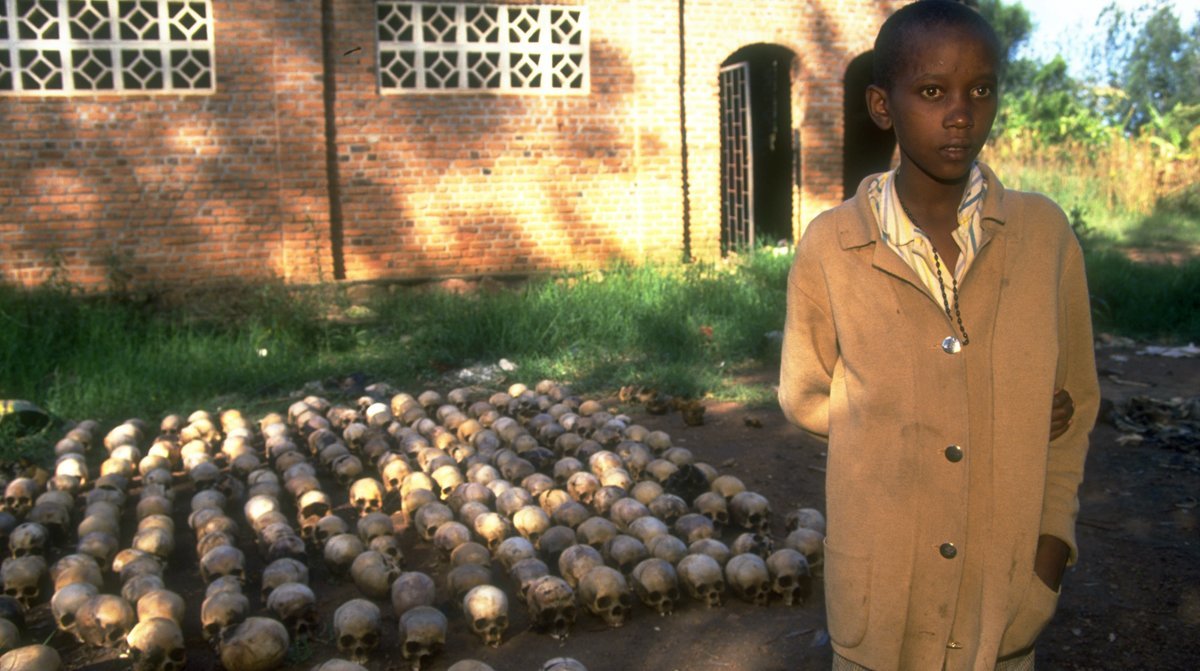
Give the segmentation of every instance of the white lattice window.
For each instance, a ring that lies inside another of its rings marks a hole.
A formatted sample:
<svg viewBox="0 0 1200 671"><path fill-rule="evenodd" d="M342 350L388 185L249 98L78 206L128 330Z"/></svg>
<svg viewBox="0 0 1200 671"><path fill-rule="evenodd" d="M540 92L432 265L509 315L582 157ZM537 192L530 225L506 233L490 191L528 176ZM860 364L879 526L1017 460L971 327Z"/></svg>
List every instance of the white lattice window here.
<svg viewBox="0 0 1200 671"><path fill-rule="evenodd" d="M211 0L0 0L0 95L77 95L113 92L124 93L212 93L215 89L213 24Z"/></svg>
<svg viewBox="0 0 1200 671"><path fill-rule="evenodd" d="M379 85L382 93L478 92L482 91L536 93L586 93L589 85L587 15L584 7L528 5L505 5L377 0L377 16Z"/></svg>

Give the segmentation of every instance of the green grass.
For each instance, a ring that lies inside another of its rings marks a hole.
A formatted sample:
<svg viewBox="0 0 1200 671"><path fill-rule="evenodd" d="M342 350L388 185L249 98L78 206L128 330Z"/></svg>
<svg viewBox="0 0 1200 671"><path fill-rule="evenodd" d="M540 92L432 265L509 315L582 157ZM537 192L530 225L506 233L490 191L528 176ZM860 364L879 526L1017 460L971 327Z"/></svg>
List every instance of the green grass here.
<svg viewBox="0 0 1200 671"><path fill-rule="evenodd" d="M1094 325L1096 330L1135 338L1168 342L1200 342L1200 259L1193 259L1183 264L1141 263L1133 261L1122 250L1110 248L1086 252L1089 289L1092 297Z"/></svg>
<svg viewBox="0 0 1200 671"><path fill-rule="evenodd" d="M751 253L737 263L658 266L618 266L588 274L531 280L517 289L461 295L426 289L400 289L368 304L352 305L346 290L332 285L291 290L280 285L224 287L175 303L82 297L60 284L29 291L0 286L0 365L6 373L0 383L0 398L26 398L61 418L115 421L129 417L157 418L171 412L273 404L276 410L311 381L357 373L405 388L439 382L438 374L506 358L521 366L512 379L530 382L546 377L571 382L578 390L613 390L624 384L654 385L668 393L698 397L710 393L749 400L763 397L737 381L741 370L773 355L765 334L782 328L785 279L791 257Z"/></svg>

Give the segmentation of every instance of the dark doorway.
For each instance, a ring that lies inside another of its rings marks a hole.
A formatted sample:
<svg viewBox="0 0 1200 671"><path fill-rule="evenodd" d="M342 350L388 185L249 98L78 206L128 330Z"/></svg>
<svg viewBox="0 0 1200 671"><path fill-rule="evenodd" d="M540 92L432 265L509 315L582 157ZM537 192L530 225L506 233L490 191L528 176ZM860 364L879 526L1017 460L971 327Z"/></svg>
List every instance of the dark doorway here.
<svg viewBox="0 0 1200 671"><path fill-rule="evenodd" d="M791 125L791 70L793 55L790 50L778 46L762 44L741 48L721 65L721 120L722 254L750 247L759 242L773 243L792 240L793 135Z"/></svg>
<svg viewBox="0 0 1200 671"><path fill-rule="evenodd" d="M866 91L872 80L873 52L868 51L853 59L847 69L844 82L843 194L846 199L853 196L861 180L870 174L889 170L896 145L892 130L881 130L869 117L866 101Z"/></svg>

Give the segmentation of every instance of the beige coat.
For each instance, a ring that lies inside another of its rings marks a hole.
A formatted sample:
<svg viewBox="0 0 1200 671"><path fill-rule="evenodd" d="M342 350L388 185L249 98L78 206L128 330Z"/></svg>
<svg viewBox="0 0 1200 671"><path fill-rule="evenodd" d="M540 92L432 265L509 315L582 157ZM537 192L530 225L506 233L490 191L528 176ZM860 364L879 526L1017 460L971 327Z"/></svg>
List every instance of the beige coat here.
<svg viewBox="0 0 1200 671"><path fill-rule="evenodd" d="M828 441L825 581L829 632L838 654L875 670L993 669L997 658L1029 648L1052 615L1058 598L1032 571L1038 535L1047 533L1065 541L1076 558L1074 527L1088 439L1100 403L1082 252L1060 208L1040 195L1005 190L993 173L983 167L990 186L983 207L984 244L960 287L961 315L971 343L952 355L940 343L957 329L910 268L882 240L862 184L855 198L816 218L800 241L790 277L779 398L788 419ZM1071 392L1076 410L1070 430L1052 443L1048 439L1053 392L1060 386Z"/></svg>

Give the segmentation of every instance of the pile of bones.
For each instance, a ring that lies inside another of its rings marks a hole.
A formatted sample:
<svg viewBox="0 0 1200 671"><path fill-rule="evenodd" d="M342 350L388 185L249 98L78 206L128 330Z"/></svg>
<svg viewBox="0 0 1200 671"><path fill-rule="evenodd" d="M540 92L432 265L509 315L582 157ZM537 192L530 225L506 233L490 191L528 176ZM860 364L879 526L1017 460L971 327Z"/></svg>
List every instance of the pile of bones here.
<svg viewBox="0 0 1200 671"><path fill-rule="evenodd" d="M186 664L184 599L164 585L163 572L175 553L175 512L187 517L206 590L199 615L204 636L228 671L258 671L284 665L290 645L332 633L341 658L322 661L313 669L347 671L394 652L380 649L383 609L390 607L399 626L399 653L416 670L444 651L450 607L486 646L503 645L511 608L524 608L534 629L560 639L568 636L580 612L615 628L625 623L637 601L653 612L669 615L683 599L718 608L728 592L752 604L801 603L820 564L824 519L816 509L800 508L787 514L787 537L778 549L770 534L771 511L767 499L672 443L668 433L652 431L546 380L532 389L518 383L499 393L469 388L409 395L376 383L362 398L339 405L313 395L253 422L235 410L166 416L153 436L144 421L128 420L105 433L95 421L80 421L57 443L55 468L7 482L0 520L0 541L11 550L0 571L4 590L0 603L0 668L62 669L58 651L46 645L21 645L25 610L48 600L57 629L88 646L118 650L135 671L180 671ZM309 580L309 562L323 562L331 575L353 582L360 594L323 617ZM404 553L419 544L438 557L442 575L406 569ZM584 669L577 660L557 657L543 667L560 671ZM248 553L257 553L265 567L257 578L246 571ZM489 669L482 661L464 659L449 667L454 671Z"/></svg>

